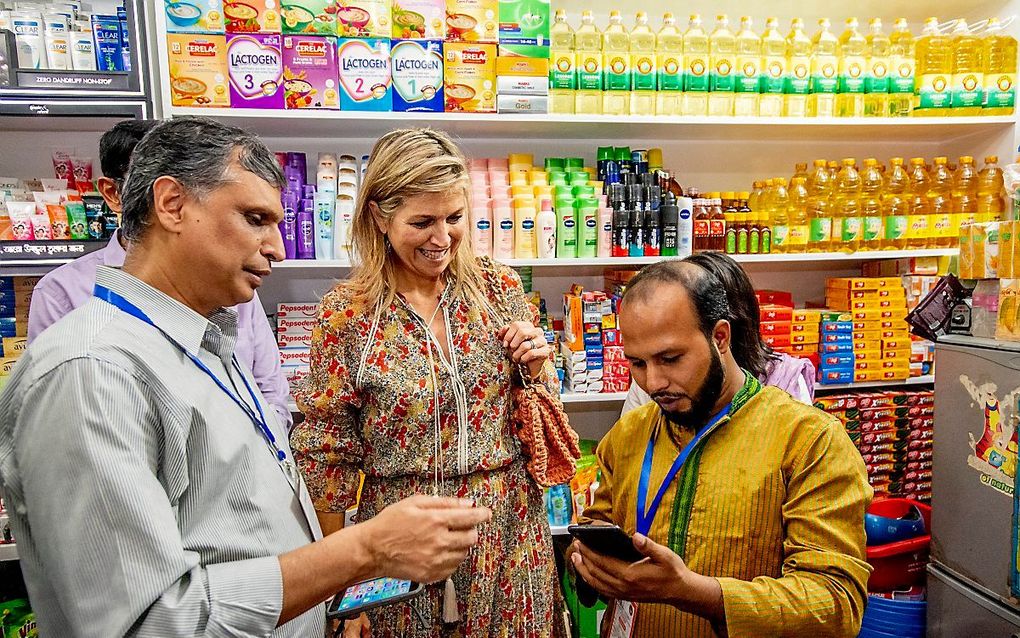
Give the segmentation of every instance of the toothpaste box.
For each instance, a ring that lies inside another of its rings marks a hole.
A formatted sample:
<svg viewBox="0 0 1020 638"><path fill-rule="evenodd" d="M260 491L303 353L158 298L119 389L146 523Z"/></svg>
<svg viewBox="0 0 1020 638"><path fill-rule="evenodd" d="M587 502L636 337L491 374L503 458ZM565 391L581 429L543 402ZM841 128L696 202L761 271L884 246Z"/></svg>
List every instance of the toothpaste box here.
<svg viewBox="0 0 1020 638"><path fill-rule="evenodd" d="M279 303L277 309L277 320L288 319L313 318L318 317L319 303Z"/></svg>
<svg viewBox="0 0 1020 638"><path fill-rule="evenodd" d="M278 333L277 338L278 345L281 349L290 348L310 348L312 344L312 339L311 334L298 334L298 335Z"/></svg>
<svg viewBox="0 0 1020 638"><path fill-rule="evenodd" d="M429 112L442 112L444 108L443 86L444 68L442 42L436 40L420 41L404 40L392 40L391 46L392 110L400 112L414 111Z"/></svg>
<svg viewBox="0 0 1020 638"><path fill-rule="evenodd" d="M166 28L169 33L190 33L223 34L225 29L223 0L190 0L186 2L178 0L166 0L162 3L164 8L166 17Z"/></svg>
<svg viewBox="0 0 1020 638"><path fill-rule="evenodd" d="M283 72L285 95L285 109L339 109L340 99L338 87L338 70L335 39L330 37L297 35L284 35L283 40Z"/></svg>
<svg viewBox="0 0 1020 638"><path fill-rule="evenodd" d="M284 109L284 99L282 44L282 35L271 35L252 34L248 35L227 35L228 72L230 85L230 105L234 108L253 108Z"/></svg>
<svg viewBox="0 0 1020 638"><path fill-rule="evenodd" d="M296 336L301 335L311 335L312 331L320 324L317 318L284 318L278 319L277 326L277 334L287 334Z"/></svg>
<svg viewBox="0 0 1020 638"><path fill-rule="evenodd" d="M230 105L226 39L220 35L167 34L167 43L169 70L169 80L172 104L176 106L215 107L225 107Z"/></svg>
<svg viewBox="0 0 1020 638"><path fill-rule="evenodd" d="M225 29L227 33L258 33L281 34L281 17L275 0L247 0L240 2L228 0L223 7L223 12L225 20Z"/></svg>
<svg viewBox="0 0 1020 638"><path fill-rule="evenodd" d="M391 92L390 51L390 39L355 39L343 38L338 41L337 49L340 89L340 110L369 111L390 111L392 106Z"/></svg>

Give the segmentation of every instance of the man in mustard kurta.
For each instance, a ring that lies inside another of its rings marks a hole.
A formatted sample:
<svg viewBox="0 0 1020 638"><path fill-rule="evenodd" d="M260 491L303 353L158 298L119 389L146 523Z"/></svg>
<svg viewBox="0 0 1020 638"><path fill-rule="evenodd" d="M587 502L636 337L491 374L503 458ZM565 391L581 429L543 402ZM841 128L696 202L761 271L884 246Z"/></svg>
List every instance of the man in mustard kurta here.
<svg viewBox="0 0 1020 638"><path fill-rule="evenodd" d="M575 541L570 558L578 575L606 597L617 601L614 628L604 627L604 636L646 638L808 636L855 637L859 631L870 569L865 560L864 514L872 495L862 459L835 417L796 401L780 389L764 386L738 366L732 354L726 295L716 277L694 264L675 261L651 265L631 281L621 307L621 328L633 378L655 401L625 414L601 442L596 452L603 480L585 517L623 527L645 559L632 565L594 552Z"/></svg>

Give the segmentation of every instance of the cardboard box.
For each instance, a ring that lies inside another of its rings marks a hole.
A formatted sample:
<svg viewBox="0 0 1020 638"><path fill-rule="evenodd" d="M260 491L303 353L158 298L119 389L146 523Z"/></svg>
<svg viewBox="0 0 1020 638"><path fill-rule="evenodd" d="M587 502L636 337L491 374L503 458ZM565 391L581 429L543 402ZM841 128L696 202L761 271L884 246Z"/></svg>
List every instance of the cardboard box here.
<svg viewBox="0 0 1020 638"><path fill-rule="evenodd" d="M441 42L437 40L423 41L401 40L392 40L391 47L392 106L395 112L442 112L444 108L444 61Z"/></svg>
<svg viewBox="0 0 1020 638"><path fill-rule="evenodd" d="M549 109L549 100L547 96L541 95L503 95L501 94L497 96L497 111L501 113L528 113L541 114L548 113Z"/></svg>
<svg viewBox="0 0 1020 638"><path fill-rule="evenodd" d="M225 33L225 27L222 0L203 0L202 2L182 3L177 0L165 0L161 3L166 14L166 28L169 33L187 33L220 34Z"/></svg>
<svg viewBox="0 0 1020 638"><path fill-rule="evenodd" d="M549 62L548 58L537 58L514 56L501 56L497 56L496 67L497 76L512 76L521 77L544 78L548 81L549 73Z"/></svg>
<svg viewBox="0 0 1020 638"><path fill-rule="evenodd" d="M282 22L275 0L247 0L243 2L226 2L223 7L223 14L225 21L225 31L229 34L280 34L282 29Z"/></svg>
<svg viewBox="0 0 1020 638"><path fill-rule="evenodd" d="M277 307L277 319L317 318L318 314L319 308L319 303L280 303Z"/></svg>
<svg viewBox="0 0 1020 638"><path fill-rule="evenodd" d="M392 30L391 37L399 39L436 39L443 40L446 36L446 0L393 0L392 7Z"/></svg>
<svg viewBox="0 0 1020 638"><path fill-rule="evenodd" d="M284 99L282 44L282 36L276 35L249 34L247 35L228 35L226 39L230 96L230 104L232 108L251 108L284 109Z"/></svg>
<svg viewBox="0 0 1020 638"><path fill-rule="evenodd" d="M472 44L448 43L444 45L445 53L445 63L444 67L446 111L451 112L461 111L470 112L495 112L497 107L496 100L496 46L489 44Z"/></svg>
<svg viewBox="0 0 1020 638"><path fill-rule="evenodd" d="M996 338L1013 341L1020 340L1020 279L1001 279L1000 284L999 309L997 317L996 332Z"/></svg>
<svg viewBox="0 0 1020 638"><path fill-rule="evenodd" d="M497 75L497 91L500 97L532 96L547 97L549 93L549 82L548 77L514 76L506 75Z"/></svg>
<svg viewBox="0 0 1020 638"><path fill-rule="evenodd" d="M177 106L202 107L225 107L230 105L226 39L223 35L167 34L167 49L169 65L169 81L172 105Z"/></svg>
<svg viewBox="0 0 1020 638"><path fill-rule="evenodd" d="M778 305L766 304L759 307L759 317L762 322L792 322L793 312L792 308Z"/></svg>
<svg viewBox="0 0 1020 638"><path fill-rule="evenodd" d="M391 19L392 8L390 0L353 0L353 2L337 2L335 15L336 19L335 29L337 37L360 38L384 38L388 39L392 36Z"/></svg>
<svg viewBox="0 0 1020 638"><path fill-rule="evenodd" d="M324 36L284 35L283 40L283 49L285 104L286 109L337 109L341 106L338 85L339 76L336 52L336 42L334 38Z"/></svg>
<svg viewBox="0 0 1020 638"><path fill-rule="evenodd" d="M791 335L792 327L790 322L770 321L765 321L760 323L760 333L763 335Z"/></svg>
<svg viewBox="0 0 1020 638"><path fill-rule="evenodd" d="M335 0L287 0L287 4L281 9L281 30L284 35L290 34L315 35L331 36L336 34L336 21L335 17L336 5Z"/></svg>
<svg viewBox="0 0 1020 638"><path fill-rule="evenodd" d="M549 0L499 0L498 7L498 19L499 23L498 38L501 45L543 46L548 47L552 20Z"/></svg>
<svg viewBox="0 0 1020 638"><path fill-rule="evenodd" d="M756 290L755 294L758 300L760 306L771 305L786 306L784 307L793 308L792 292L763 289L764 290Z"/></svg>
<svg viewBox="0 0 1020 638"><path fill-rule="evenodd" d="M499 32L498 0L446 0L446 41L453 42L497 43Z"/></svg>
<svg viewBox="0 0 1020 638"><path fill-rule="evenodd" d="M347 111L392 111L391 75L390 64L390 39L356 39L344 38L337 41L338 68L340 89L340 109Z"/></svg>

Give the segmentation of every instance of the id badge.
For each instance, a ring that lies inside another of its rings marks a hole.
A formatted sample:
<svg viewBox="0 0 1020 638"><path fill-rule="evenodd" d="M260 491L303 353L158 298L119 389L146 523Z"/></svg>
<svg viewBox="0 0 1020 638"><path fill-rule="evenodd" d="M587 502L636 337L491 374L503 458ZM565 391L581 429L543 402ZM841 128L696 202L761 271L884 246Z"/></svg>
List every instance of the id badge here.
<svg viewBox="0 0 1020 638"><path fill-rule="evenodd" d="M611 614L605 624L605 628L603 632L603 638L631 638L633 634L637 610L637 606L630 601L618 600L613 605Z"/></svg>

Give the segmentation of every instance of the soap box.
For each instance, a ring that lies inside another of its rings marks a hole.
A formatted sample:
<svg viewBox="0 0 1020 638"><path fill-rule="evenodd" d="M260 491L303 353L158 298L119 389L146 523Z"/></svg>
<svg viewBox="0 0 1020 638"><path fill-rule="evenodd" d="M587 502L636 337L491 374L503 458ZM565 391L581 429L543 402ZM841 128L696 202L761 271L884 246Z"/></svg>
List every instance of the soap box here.
<svg viewBox="0 0 1020 638"><path fill-rule="evenodd" d="M252 35L227 35L228 72L230 83L230 103L233 108L253 108L284 109L282 42L282 35Z"/></svg>
<svg viewBox="0 0 1020 638"><path fill-rule="evenodd" d="M225 35L167 34L167 43L171 97L173 106L220 107L230 106L230 98L227 78L228 74Z"/></svg>
<svg viewBox="0 0 1020 638"><path fill-rule="evenodd" d="M446 0L446 40L452 42L498 43L499 27L498 15L499 7L498 0Z"/></svg>
<svg viewBox="0 0 1020 638"><path fill-rule="evenodd" d="M166 0L163 2L166 18L166 25L168 33L190 33L223 34L225 29L222 0L191 0L187 2L176 0Z"/></svg>
<svg viewBox="0 0 1020 638"><path fill-rule="evenodd" d="M444 70L442 44L439 40L426 41L394 40L391 45L392 111L409 111L442 112L444 108L443 87Z"/></svg>
<svg viewBox="0 0 1020 638"><path fill-rule="evenodd" d="M303 34L336 35L336 13L338 8L334 0L287 0L281 11L283 34Z"/></svg>
<svg viewBox="0 0 1020 638"><path fill-rule="evenodd" d="M473 44L446 43L445 50L444 79L445 111L488 112L496 112L496 46L491 44Z"/></svg>
<svg viewBox="0 0 1020 638"><path fill-rule="evenodd" d="M281 18L275 0L246 0L242 2L229 0L223 4L223 12L225 19L225 29L228 34L257 33L281 34Z"/></svg>
<svg viewBox="0 0 1020 638"><path fill-rule="evenodd" d="M325 109L338 109L340 105L339 91L337 86L338 74L335 38L322 36L284 35L283 40L283 55L285 99L285 108L290 109L318 108Z"/></svg>
<svg viewBox="0 0 1020 638"><path fill-rule="evenodd" d="M446 33L445 23L446 11L446 0L393 0L392 11L392 37L398 39L445 39Z"/></svg>
<svg viewBox="0 0 1020 638"><path fill-rule="evenodd" d="M390 62L390 39L352 39L344 38L339 40L337 49L339 72L341 110L374 111L390 111L392 106L390 87L391 83Z"/></svg>

